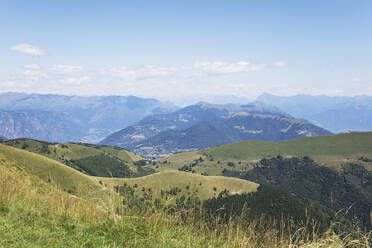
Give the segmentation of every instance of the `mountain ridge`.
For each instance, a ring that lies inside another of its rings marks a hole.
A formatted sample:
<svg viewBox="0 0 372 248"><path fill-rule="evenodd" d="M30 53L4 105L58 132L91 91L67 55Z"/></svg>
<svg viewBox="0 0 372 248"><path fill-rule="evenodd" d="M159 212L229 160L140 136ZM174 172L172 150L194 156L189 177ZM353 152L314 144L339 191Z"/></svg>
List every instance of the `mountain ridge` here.
<svg viewBox="0 0 372 248"><path fill-rule="evenodd" d="M64 125L74 125L74 126L61 131L57 137L38 137L36 132L21 135L16 133L4 135L6 128L10 128L10 124L0 129L0 134L8 138L31 138L44 140L54 142L64 142L68 141L75 142L79 141L89 143L96 143L105 137L110 133L123 127L128 126L140 120L150 114L171 112L179 108L168 102L162 102L155 99L142 98L134 96L71 96L52 94L35 94L15 93L9 92L0 94L0 109L6 111L36 113L49 113L49 115L57 115L64 116L65 119L58 121ZM41 117L38 122L46 122ZM16 124L21 125L22 123L15 122ZM56 123L50 126L51 129ZM78 132L74 131L81 130Z"/></svg>
<svg viewBox="0 0 372 248"><path fill-rule="evenodd" d="M222 105L203 102L188 106L172 113L159 115L152 115L145 118L133 125L112 134L98 144L119 146L148 157L157 157L166 155L171 153L201 149L234 142L246 139L254 139L271 140L275 141L306 136L332 134L326 130L315 126L304 120L295 119L279 109L256 101L252 103L243 105L230 104Z"/></svg>
<svg viewBox="0 0 372 248"><path fill-rule="evenodd" d="M306 119L311 122L324 128L336 133L348 131L371 131L372 123L372 96L363 95L350 97L348 96L337 96L315 95L316 96L301 94L303 95L285 96L277 96L265 92L255 99L261 101L267 104L271 104L276 106L296 117Z"/></svg>

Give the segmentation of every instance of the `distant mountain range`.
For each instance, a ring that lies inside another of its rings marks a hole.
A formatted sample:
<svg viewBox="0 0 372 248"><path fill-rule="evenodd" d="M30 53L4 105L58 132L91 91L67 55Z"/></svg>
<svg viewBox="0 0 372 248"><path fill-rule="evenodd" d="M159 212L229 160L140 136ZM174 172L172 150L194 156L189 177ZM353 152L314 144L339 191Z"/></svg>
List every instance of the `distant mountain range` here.
<svg viewBox="0 0 372 248"><path fill-rule="evenodd" d="M56 113L38 110L28 110L8 111L0 110L0 130L1 136L5 137L5 139L12 139L20 137L31 137L35 139L55 141L58 140L71 140L84 135L82 131L83 127L82 123L63 113Z"/></svg>
<svg viewBox="0 0 372 248"><path fill-rule="evenodd" d="M172 113L152 115L143 119L137 123L110 135L99 144L112 145L122 147L139 154L149 157L156 157L177 152L200 149L231 143L247 139L278 141L307 136L327 135L331 133L304 120L294 119L288 114L275 107L257 102L245 105L237 105L233 104L219 105L200 102L200 103L183 108Z"/></svg>
<svg viewBox="0 0 372 248"><path fill-rule="evenodd" d="M90 97L37 94L11 93L1 93L0 98L0 139L30 138L52 142L74 142L97 143L122 147L145 156L158 156L178 152L206 148L239 141L245 139L277 141L307 136L327 135L331 132L360 131L367 131L372 129L372 96L342 97L300 95L288 97L277 96L265 93L258 97L256 101L246 105L232 104L212 104L205 102L200 102L180 109L172 103L132 96L94 96Z"/></svg>
<svg viewBox="0 0 372 248"><path fill-rule="evenodd" d="M276 106L282 109L297 118L303 118L317 125L336 133L348 131L372 131L372 96L359 96L351 97L337 96L333 97L327 96L323 96L300 95L286 97L273 95L266 93L264 93L257 98L257 101Z"/></svg>
<svg viewBox="0 0 372 248"><path fill-rule="evenodd" d="M153 99L148 99L131 96L95 96L91 97L35 94L11 93L0 94L0 135L8 139L23 137L43 140L53 142L80 141L90 143L96 143L114 131L130 125L151 114L159 114L172 112L178 108L169 102L163 102Z"/></svg>

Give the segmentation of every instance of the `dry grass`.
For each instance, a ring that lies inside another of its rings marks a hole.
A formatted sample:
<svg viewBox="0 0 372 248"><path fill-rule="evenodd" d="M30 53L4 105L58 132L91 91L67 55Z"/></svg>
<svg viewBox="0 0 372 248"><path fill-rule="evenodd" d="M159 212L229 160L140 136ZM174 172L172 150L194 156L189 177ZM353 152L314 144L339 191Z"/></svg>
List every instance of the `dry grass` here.
<svg viewBox="0 0 372 248"><path fill-rule="evenodd" d="M237 219L225 224L210 225L200 221L196 223L192 214L186 218L179 213L169 214L161 210L141 214L123 205L121 197L109 189L111 197L105 209L99 208L92 202L71 195L58 188L52 183L44 182L29 172L22 163L12 160L0 153L0 247L227 247L343 247L369 247L367 234L351 232L336 235L332 228L323 235L316 235L316 231L305 228L295 229L290 222L283 221L279 232L274 222L270 225L259 218L245 226Z"/></svg>
<svg viewBox="0 0 372 248"><path fill-rule="evenodd" d="M233 194L238 193L247 193L256 191L259 185L249 181L236 178L231 178L219 176L202 176L202 175L170 170L168 170L146 176L137 178L97 178L95 179L111 186L120 185L126 183L132 187L137 184L137 193L140 193L142 187L151 188L156 195L160 195L161 190L165 191L170 189L176 187L182 190L182 192L189 192L200 197L201 200L205 200L211 198L226 189ZM214 186L216 190L214 192Z"/></svg>
<svg viewBox="0 0 372 248"><path fill-rule="evenodd" d="M9 202L23 206L32 206L32 201L38 207L44 209L48 209L58 214L66 214L77 217L88 217L92 219L102 219L102 212L98 211L96 205L88 201L62 191L56 187L49 185L38 178L29 174L14 162L6 160L0 153L0 201L5 202Z"/></svg>

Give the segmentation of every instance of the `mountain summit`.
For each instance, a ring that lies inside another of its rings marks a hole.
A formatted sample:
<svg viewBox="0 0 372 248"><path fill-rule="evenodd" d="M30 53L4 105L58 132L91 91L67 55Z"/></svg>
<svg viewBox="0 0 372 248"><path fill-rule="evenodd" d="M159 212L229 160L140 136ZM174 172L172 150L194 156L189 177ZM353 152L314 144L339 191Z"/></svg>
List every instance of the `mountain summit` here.
<svg viewBox="0 0 372 248"><path fill-rule="evenodd" d="M152 115L145 118L137 123L112 134L103 140L100 144L117 146L125 148L145 156L152 157L157 157L176 152L186 151L206 148L224 144L232 143L246 139L277 141L307 136L327 135L331 133L304 120L294 119L288 114L275 107L258 102L254 102L246 105L226 104L222 105L199 102L199 103L183 108L172 113Z"/></svg>

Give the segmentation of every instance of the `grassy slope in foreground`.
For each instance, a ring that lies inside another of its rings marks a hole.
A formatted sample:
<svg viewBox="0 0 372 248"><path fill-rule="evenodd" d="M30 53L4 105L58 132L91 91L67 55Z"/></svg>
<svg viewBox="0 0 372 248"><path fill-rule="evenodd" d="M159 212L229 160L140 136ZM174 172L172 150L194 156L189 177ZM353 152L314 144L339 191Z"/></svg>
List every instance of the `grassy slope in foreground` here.
<svg viewBox="0 0 372 248"><path fill-rule="evenodd" d="M189 192L200 197L201 200L205 200L213 197L213 196L226 189L232 193L247 193L256 191L259 185L255 183L245 180L235 178L231 178L219 176L204 176L190 173L175 171L164 171L150 175L138 178L127 178L123 179L117 178L95 178L111 186L120 185L126 183L132 187L136 184L138 193L145 187L146 189L151 188L155 194L159 194L161 190L169 190L176 187L182 190L182 192Z"/></svg>
<svg viewBox="0 0 372 248"><path fill-rule="evenodd" d="M154 214L147 216L138 215L116 219L115 215L103 211L89 202L78 197L73 197L67 193L60 190L52 184L44 182L29 172L29 168L25 169L24 164L9 157L16 155L21 155L22 159L30 159L31 163L38 161L44 164L44 158L40 160L40 156L22 151L17 153L16 149L0 145L1 150L0 155L0 247L140 247L231 247L240 242L238 238L229 239L218 237L207 230L198 230L189 224L180 225L180 219L168 219L161 215ZM6 157L3 152L7 153Z"/></svg>
<svg viewBox="0 0 372 248"><path fill-rule="evenodd" d="M73 169L63 164L56 161L37 154L0 144L0 153L6 160L14 162L23 169L24 169L29 173L40 178L41 179L46 182L50 182L56 185L61 189L72 193L75 195L87 198L95 197L100 190L100 188L98 184L88 176Z"/></svg>
<svg viewBox="0 0 372 248"><path fill-rule="evenodd" d="M317 238L311 242L306 240L306 234L303 230L292 236L281 235L279 239L276 230L265 228L265 231L255 229L253 224L243 229L235 226L213 230L202 226L198 228L189 223L184 223L182 218L169 218L162 213L158 214L126 216L118 219L115 215L104 212L87 201L72 196L58 189L52 184L43 182L37 177L29 173L20 162L4 155L4 147L0 145L2 151L0 155L0 247L160 247L270 247L311 247L315 246L330 247L340 247L351 245L362 247L368 247L364 240L355 240L351 238L343 240L332 233ZM25 159L27 152L20 151ZM13 148L5 147L12 150L10 155L15 154Z"/></svg>
<svg viewBox="0 0 372 248"><path fill-rule="evenodd" d="M89 177L53 160L28 152L0 144L0 247L142 247L273 247L288 247L293 239L285 235L278 240L276 230L266 228L264 232L254 229L254 225L243 229L233 227L225 229L221 226L221 233L203 227L197 228L191 223L184 223L181 217L168 217L161 212L146 215L135 213L130 216L123 216L118 219L115 214L110 214L92 205L89 201L85 201L78 197L73 197L55 187L53 183L42 182L39 177L55 175L57 186L64 183L85 182L89 185L96 186ZM318 239L317 242L321 242L326 246L336 242L341 245L341 241L336 235L325 239ZM179 173L178 179L185 178L184 173ZM209 178L190 174L195 178ZM300 236L298 243L307 236ZM114 205L106 209L117 209ZM220 176L214 179L222 179ZM86 198L92 200L91 196ZM48 174L43 174L46 170Z"/></svg>

